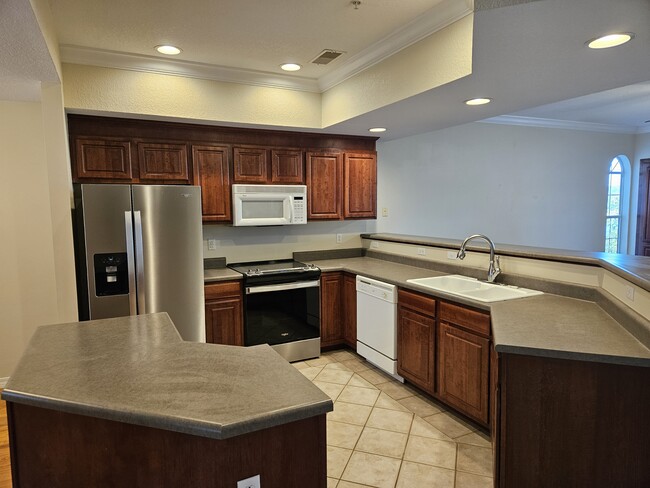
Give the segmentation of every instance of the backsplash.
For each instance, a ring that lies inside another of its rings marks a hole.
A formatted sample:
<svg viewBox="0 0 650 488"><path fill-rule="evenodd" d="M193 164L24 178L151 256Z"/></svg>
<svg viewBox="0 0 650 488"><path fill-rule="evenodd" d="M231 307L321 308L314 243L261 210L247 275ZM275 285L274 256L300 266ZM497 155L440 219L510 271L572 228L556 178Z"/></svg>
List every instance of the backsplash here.
<svg viewBox="0 0 650 488"><path fill-rule="evenodd" d="M203 247L204 259L224 257L228 263L242 262L275 259L291 259L296 252L331 250L342 250L362 247L360 234L374 231L376 224L376 220L357 220L359 221L310 222L304 225L292 226L250 227L234 227L226 225L203 225ZM209 249L210 240L215 240L216 249ZM336 242L339 234L341 242Z"/></svg>

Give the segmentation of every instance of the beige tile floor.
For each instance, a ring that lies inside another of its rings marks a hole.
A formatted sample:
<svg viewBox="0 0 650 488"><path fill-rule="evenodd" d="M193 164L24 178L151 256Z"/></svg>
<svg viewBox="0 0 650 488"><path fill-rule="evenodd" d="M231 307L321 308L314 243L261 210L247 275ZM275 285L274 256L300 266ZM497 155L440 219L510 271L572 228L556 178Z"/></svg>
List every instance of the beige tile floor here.
<svg viewBox="0 0 650 488"><path fill-rule="evenodd" d="M324 353L320 358L292 364L334 400L334 411L327 415L328 488L361 488L365 487L390 488L422 487L429 488L492 488L492 451L489 437L472 425L452 413L443 405L425 396L412 387L403 385L379 370L351 351L341 350Z"/></svg>

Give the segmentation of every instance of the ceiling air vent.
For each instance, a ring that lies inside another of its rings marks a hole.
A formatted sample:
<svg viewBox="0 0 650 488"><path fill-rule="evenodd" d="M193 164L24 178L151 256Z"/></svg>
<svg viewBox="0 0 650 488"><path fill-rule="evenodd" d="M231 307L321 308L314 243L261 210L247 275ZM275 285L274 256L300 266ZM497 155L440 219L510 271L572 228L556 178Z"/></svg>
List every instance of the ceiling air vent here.
<svg viewBox="0 0 650 488"><path fill-rule="evenodd" d="M327 49L325 49L314 59L311 62L315 64L322 65L326 65L340 56L345 53L342 51L338 51Z"/></svg>

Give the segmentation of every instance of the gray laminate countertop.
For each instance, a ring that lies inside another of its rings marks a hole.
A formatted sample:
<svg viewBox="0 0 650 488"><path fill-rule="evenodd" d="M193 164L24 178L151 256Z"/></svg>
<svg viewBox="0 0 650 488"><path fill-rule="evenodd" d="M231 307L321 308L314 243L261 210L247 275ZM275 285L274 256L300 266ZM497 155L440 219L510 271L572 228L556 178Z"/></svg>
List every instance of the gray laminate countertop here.
<svg viewBox="0 0 650 488"><path fill-rule="evenodd" d="M442 275L446 273L369 257L357 258L318 260L310 261L324 271L344 271L365 276L431 295L435 297L491 312L491 318L494 344L498 352L612 363L650 367L650 344L644 344L594 302L550 294L501 302L483 303L436 291L407 282L408 279Z"/></svg>
<svg viewBox="0 0 650 488"><path fill-rule="evenodd" d="M243 347L183 342L166 312L136 316L44 326L38 328L2 394L4 400L50 409L217 439L223 439L327 413L333 409L332 400L267 345Z"/></svg>
<svg viewBox="0 0 650 488"><path fill-rule="evenodd" d="M215 269L204 269L204 283L238 280L242 280L243 275L240 273L229 268L219 268Z"/></svg>

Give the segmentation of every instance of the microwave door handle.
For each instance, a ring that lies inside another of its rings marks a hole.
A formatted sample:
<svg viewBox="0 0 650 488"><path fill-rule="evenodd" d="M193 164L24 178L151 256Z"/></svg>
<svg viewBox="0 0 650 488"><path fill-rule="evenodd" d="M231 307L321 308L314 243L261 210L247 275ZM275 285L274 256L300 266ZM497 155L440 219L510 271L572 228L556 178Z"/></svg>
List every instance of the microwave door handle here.
<svg viewBox="0 0 650 488"><path fill-rule="evenodd" d="M289 199L289 223L293 223L294 221L294 209L293 200L290 196Z"/></svg>

